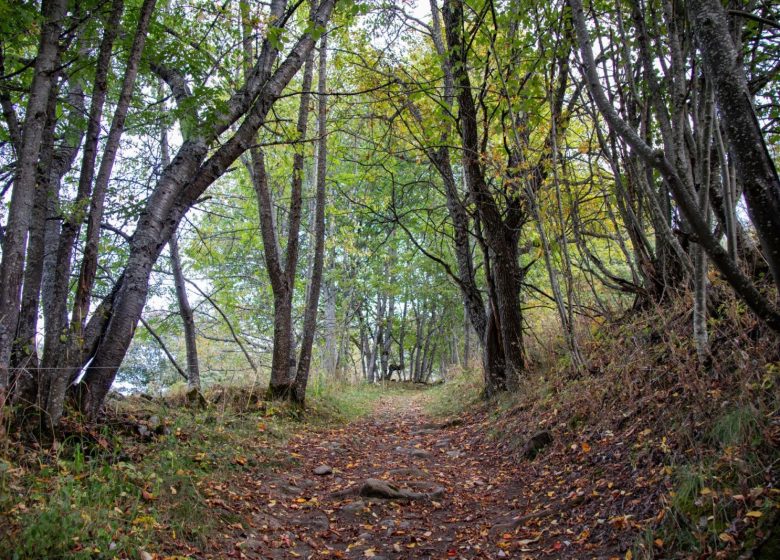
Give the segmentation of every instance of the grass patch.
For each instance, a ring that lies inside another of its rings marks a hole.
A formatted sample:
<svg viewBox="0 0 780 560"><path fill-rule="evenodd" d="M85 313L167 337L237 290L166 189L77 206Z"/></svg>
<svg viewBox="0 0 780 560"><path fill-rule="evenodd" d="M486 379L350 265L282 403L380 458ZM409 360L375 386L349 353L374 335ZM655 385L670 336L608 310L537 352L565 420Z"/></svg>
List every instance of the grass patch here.
<svg viewBox="0 0 780 560"><path fill-rule="evenodd" d="M446 383L437 385L430 389L428 395L427 410L433 416L442 418L459 415L480 402L484 385L480 370L476 367L455 368L448 373Z"/></svg>
<svg viewBox="0 0 780 560"><path fill-rule="evenodd" d="M761 418L758 412L754 407L747 405L734 407L716 420L710 432L711 439L725 449L725 448L742 445L753 446L759 444L762 440L760 429Z"/></svg>
<svg viewBox="0 0 780 560"><path fill-rule="evenodd" d="M310 408L317 412L312 418L315 422L329 421L350 422L370 414L382 399L401 397L408 394L409 390L407 384L392 382L382 384L375 384L361 383L353 385L332 383L328 385L323 385L320 389L315 391L309 404Z"/></svg>
<svg viewBox="0 0 780 560"><path fill-rule="evenodd" d="M296 459L283 448L288 438L306 423L322 425L349 421L371 412L379 398L401 392L363 385L352 387L331 387L311 399L306 413L283 403L263 401L252 388L214 388L207 397L213 403L206 411L184 408L176 400L151 401L135 397L111 403L111 414L101 429L66 421L63 427L66 434L54 448L42 449L33 442L12 447L7 456L0 459L0 559L18 560L48 558L139 558L142 550L184 554L187 550L208 551L210 536L242 521L226 508L218 507L235 480L255 479L271 468L292 464Z"/></svg>

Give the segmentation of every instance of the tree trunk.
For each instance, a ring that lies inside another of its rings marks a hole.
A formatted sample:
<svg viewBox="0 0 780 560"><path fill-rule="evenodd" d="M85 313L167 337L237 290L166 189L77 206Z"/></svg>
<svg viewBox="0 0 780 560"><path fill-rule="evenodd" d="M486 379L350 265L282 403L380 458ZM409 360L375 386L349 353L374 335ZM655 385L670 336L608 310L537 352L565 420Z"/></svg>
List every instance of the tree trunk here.
<svg viewBox="0 0 780 560"><path fill-rule="evenodd" d="M157 0L144 0L125 71L123 82L118 101L109 131L92 194L90 202L90 210L88 215L86 239L79 278L77 283L71 322L72 336L81 337L89 309L92 289L94 284L98 261L98 246L100 235L100 225L103 219L104 207L108 187L133 93L142 55Z"/></svg>
<svg viewBox="0 0 780 560"><path fill-rule="evenodd" d="M173 275L179 310L182 320L186 347L187 379L188 391L200 391L201 385L197 344L197 335L193 311L189 302L186 290L186 283L181 263L176 235L174 233L169 242L169 248Z"/></svg>
<svg viewBox="0 0 780 560"><path fill-rule="evenodd" d="M315 241L313 267L306 304L302 339L297 372L295 377L293 399L300 404L304 404L309 374L312 350L316 326L324 263L326 184L327 160L327 31L320 39L318 95L318 139L316 157L316 184Z"/></svg>
<svg viewBox="0 0 780 560"><path fill-rule="evenodd" d="M67 347L63 339L67 335L68 319L67 308L74 247L79 234L91 193L104 104L106 98L113 45L121 23L124 0L113 0L111 12L101 39L96 65L76 196L72 211L63 215L62 209L57 206L54 200L50 201L49 216L50 222L47 234L47 245L50 251L44 272L43 311L46 328L44 338L43 361L45 380L40 389L39 403L45 409L48 405L51 381L55 379L58 368L64 366L63 349ZM60 228L55 218L64 220Z"/></svg>
<svg viewBox="0 0 780 560"><path fill-rule="evenodd" d="M390 352L391 348L395 305L395 296L391 293L389 300L387 312L384 319L384 329L381 354L382 380L389 380Z"/></svg>
<svg viewBox="0 0 780 560"><path fill-rule="evenodd" d="M89 184L81 185L81 177L79 187L88 198L91 190L90 206L87 222L87 231L80 272L74 298L69 337L66 343L68 348L83 347L83 338L97 267L100 227L103 217L105 198L131 100L156 0L144 0L127 63L119 98L109 131L94 187ZM60 367L52 372L46 407L47 413L52 422L56 423L61 416L65 393L75 374L68 367ZM72 251L72 245L68 248Z"/></svg>
<svg viewBox="0 0 780 560"><path fill-rule="evenodd" d="M38 321L42 282L46 265L47 235L47 220L50 214L50 201L57 201L63 176L71 169L80 146L83 135L76 121L80 120L85 106L81 84L71 79L68 103L72 108L69 113L65 136L59 149L54 149L57 100L57 87L51 90L48 113L49 119L41 150L38 181L29 236L20 313L13 363L23 377L18 380L17 395L27 402L35 402L42 373L35 371L39 364L37 348Z"/></svg>
<svg viewBox="0 0 780 560"><path fill-rule="evenodd" d="M525 367L522 331L522 317L519 303L520 289L523 273L518 264L517 241L519 234L519 224L505 222L485 180L480 159L477 112L471 90L471 84L468 72L467 44L463 35L464 17L462 0L447 0L444 4L444 19L447 38L450 49L449 55L459 104L460 132L463 151L462 161L467 184L480 219L487 244L495 255L493 270L493 280L496 299L492 305L499 332L503 354L504 371L491 371L487 380L495 385L487 388L487 394L514 388ZM492 364L497 366L498 362L493 356Z"/></svg>
<svg viewBox="0 0 780 560"><path fill-rule="evenodd" d="M0 264L0 278L4 279L0 285L0 414L2 414L9 385L9 369L12 350L20 309L21 292L28 235L31 222L37 175L37 167L47 116L47 108L57 66L59 62L59 38L68 3L64 0L44 0L41 9L43 23L34 68L34 73L23 126L20 151L15 173L3 244L2 260Z"/></svg>

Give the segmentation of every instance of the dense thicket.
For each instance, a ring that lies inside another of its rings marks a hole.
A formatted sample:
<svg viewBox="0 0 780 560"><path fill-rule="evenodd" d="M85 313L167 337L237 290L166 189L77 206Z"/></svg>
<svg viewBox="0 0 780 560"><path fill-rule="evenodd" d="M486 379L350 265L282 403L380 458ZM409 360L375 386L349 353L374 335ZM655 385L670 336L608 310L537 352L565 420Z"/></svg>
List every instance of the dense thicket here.
<svg viewBox="0 0 780 560"><path fill-rule="evenodd" d="M580 350L584 322L686 297L692 302L691 334L701 368L710 364L709 320L732 291L770 330L780 331L777 290L780 279L780 183L775 165L780 115L777 8L771 2L636 0L593 2L447 0L421 5L348 0L292 3L141 1L81 2L0 3L0 172L2 176L2 252L0 302L0 406L39 411L44 424L57 425L68 398L93 419L116 378L133 386L173 383L167 372L185 377L194 396L203 382L263 378L272 396L304 402L310 374L339 379L427 381L444 376L450 364L480 361L486 395L515 389L534 364L528 341L554 346L575 371L590 367ZM547 339L550 323L560 328L560 340Z"/></svg>

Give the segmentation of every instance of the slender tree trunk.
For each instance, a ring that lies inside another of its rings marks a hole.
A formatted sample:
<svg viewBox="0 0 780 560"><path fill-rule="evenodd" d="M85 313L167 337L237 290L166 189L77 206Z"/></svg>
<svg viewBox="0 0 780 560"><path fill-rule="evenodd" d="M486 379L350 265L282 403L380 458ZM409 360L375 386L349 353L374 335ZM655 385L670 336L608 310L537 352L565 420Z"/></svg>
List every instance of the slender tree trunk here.
<svg viewBox="0 0 780 560"><path fill-rule="evenodd" d="M336 297L337 293L336 288L332 281L326 281L323 286L324 294L324 305L325 309L324 318L325 339L324 358L323 368L326 375L334 378L338 376L338 368L340 353L340 345L337 333L336 304Z"/></svg>
<svg viewBox="0 0 780 560"><path fill-rule="evenodd" d="M385 381L389 379L390 352L392 344L392 338L394 317L395 305L395 298L392 293L389 297L388 309L384 319L384 331L383 335L381 357L382 377Z"/></svg>
<svg viewBox="0 0 780 560"><path fill-rule="evenodd" d="M127 64L118 102L111 124L92 193L87 223L86 239L79 278L76 287L71 324L72 335L79 337L83 332L90 304L92 290L97 270L100 227L103 217L105 200L115 160L117 155L139 68L141 59L157 0L144 0L141 9L139 19Z"/></svg>
<svg viewBox="0 0 780 560"><path fill-rule="evenodd" d="M9 369L12 350L19 315L25 256L29 230L31 222L37 175L37 167L47 116L47 108L59 58L59 38L68 3L64 0L44 0L41 8L42 26L34 68L33 80L26 109L19 156L15 173L3 244L2 260L0 264L0 331L0 415L4 407L9 384Z"/></svg>
<svg viewBox="0 0 780 560"><path fill-rule="evenodd" d="M404 296L403 309L399 328L398 347L399 360L398 365L400 369L398 370L399 376L399 380L403 380L405 368L405 348L406 326L407 311L408 307L407 295L405 291Z"/></svg>
<svg viewBox="0 0 780 560"><path fill-rule="evenodd" d="M324 261L327 152L327 31L320 39L318 95L318 141L317 145L315 233L314 261L306 305L302 339L297 371L294 383L294 400L300 404L304 404L309 374L314 335L315 335Z"/></svg>
<svg viewBox="0 0 780 560"><path fill-rule="evenodd" d="M377 294L375 321L375 330L371 341L370 350L370 355L368 363L369 368L368 373L369 382L373 383L381 379L381 372L377 369L379 355L381 351L384 329L384 320L386 309L386 300L384 294Z"/></svg>
<svg viewBox="0 0 780 560"><path fill-rule="evenodd" d="M199 363L197 347L197 335L193 311L190 305L186 290L186 283L182 268L177 239L174 233L169 242L169 248L173 275L179 310L182 320L185 340L187 368L187 383L189 392L200 392L201 385ZM197 398L196 393L192 393L193 398Z"/></svg>

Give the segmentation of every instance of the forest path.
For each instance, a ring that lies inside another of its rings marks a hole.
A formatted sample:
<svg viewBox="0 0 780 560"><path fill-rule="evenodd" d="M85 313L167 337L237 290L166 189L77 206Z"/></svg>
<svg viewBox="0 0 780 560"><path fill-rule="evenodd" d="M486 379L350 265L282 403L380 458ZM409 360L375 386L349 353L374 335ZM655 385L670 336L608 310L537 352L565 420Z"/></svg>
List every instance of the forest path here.
<svg viewBox="0 0 780 560"><path fill-rule="evenodd" d="M559 506L560 493L544 491L561 483L562 477L553 480L547 467L513 461L487 437L494 420L484 411L445 422L432 420L425 412L426 392L410 392L410 396L396 395L381 399L372 415L338 428L303 430L288 442L290 460L257 478L246 479L232 490L243 497L242 523L234 523L232 534L224 533L210 545L223 551L213 557L289 559L310 558L438 559L443 558L616 558L618 547L590 542L582 527L582 511L568 522L569 512ZM359 495L367 479L377 479L416 493L418 499L381 499ZM329 473L315 475L318 466Z"/></svg>

